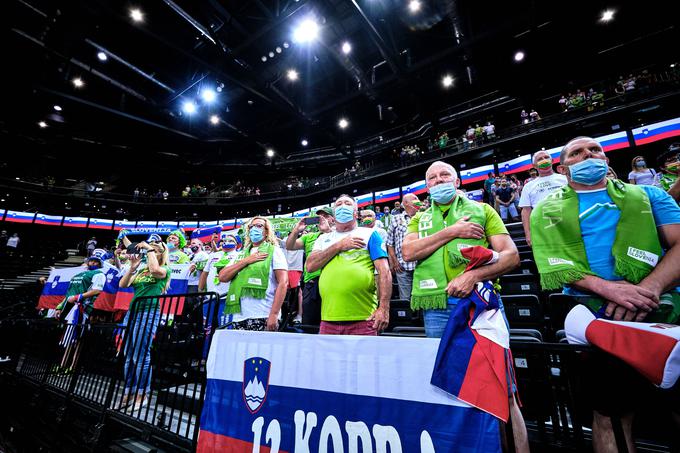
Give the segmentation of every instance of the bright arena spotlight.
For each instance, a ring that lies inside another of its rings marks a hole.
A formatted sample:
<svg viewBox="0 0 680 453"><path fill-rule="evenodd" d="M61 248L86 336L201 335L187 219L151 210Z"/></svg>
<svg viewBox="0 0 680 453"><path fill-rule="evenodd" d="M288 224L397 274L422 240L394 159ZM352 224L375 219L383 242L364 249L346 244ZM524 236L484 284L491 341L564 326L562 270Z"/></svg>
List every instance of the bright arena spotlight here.
<svg viewBox="0 0 680 453"><path fill-rule="evenodd" d="M319 25L315 20L311 18L307 18L300 23L296 28L293 33L293 41L300 44L307 43L311 42L317 39L319 32Z"/></svg>

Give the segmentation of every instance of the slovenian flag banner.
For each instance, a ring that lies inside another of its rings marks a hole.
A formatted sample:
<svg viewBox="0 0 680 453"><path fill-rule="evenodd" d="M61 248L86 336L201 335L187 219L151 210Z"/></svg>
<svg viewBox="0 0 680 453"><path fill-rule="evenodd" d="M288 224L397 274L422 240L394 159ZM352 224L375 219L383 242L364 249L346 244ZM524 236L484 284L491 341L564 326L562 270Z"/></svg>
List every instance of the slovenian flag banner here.
<svg viewBox="0 0 680 453"><path fill-rule="evenodd" d="M426 180L421 180L408 185L402 187L402 192L405 196L405 194L412 193L417 195L422 194L427 192Z"/></svg>
<svg viewBox="0 0 680 453"><path fill-rule="evenodd" d="M176 221L158 221L158 225L156 225L160 228L167 228L176 229L178 225L178 222Z"/></svg>
<svg viewBox="0 0 680 453"><path fill-rule="evenodd" d="M199 227L202 228L214 227L218 225L218 221L199 221Z"/></svg>
<svg viewBox="0 0 680 453"><path fill-rule="evenodd" d="M198 222L194 221L181 221L178 226L186 231L191 231L197 228L198 228Z"/></svg>
<svg viewBox="0 0 680 453"><path fill-rule="evenodd" d="M466 192L466 194L467 198L474 201L481 202L483 201L483 189L476 189L478 190L474 190Z"/></svg>
<svg viewBox="0 0 680 453"><path fill-rule="evenodd" d="M157 221L138 221L137 223L137 227L140 228L156 228L157 226Z"/></svg>
<svg viewBox="0 0 680 453"><path fill-rule="evenodd" d="M247 223L250 219L250 217L248 218L240 218L236 219L236 228L239 228Z"/></svg>
<svg viewBox="0 0 680 453"><path fill-rule="evenodd" d="M296 211L293 213L293 217L295 217L299 218L308 216L310 211L308 210L310 209L305 209Z"/></svg>
<svg viewBox="0 0 680 453"><path fill-rule="evenodd" d="M633 129L632 132L635 142L638 146L673 137L680 136L680 117Z"/></svg>
<svg viewBox="0 0 680 453"><path fill-rule="evenodd" d="M60 226L63 220L63 216L55 216L38 213L35 219L35 224L47 225L56 226Z"/></svg>
<svg viewBox="0 0 680 453"><path fill-rule="evenodd" d="M222 226L220 225L209 227L202 227L197 229L193 231L191 235L191 239L198 239L205 243L209 242L213 239L213 235L217 235L218 240L219 236L222 230Z"/></svg>
<svg viewBox="0 0 680 453"><path fill-rule="evenodd" d="M463 184L467 184L477 182L486 179L489 172L494 172L494 168L493 164L470 169L460 170L461 182Z"/></svg>
<svg viewBox="0 0 680 453"><path fill-rule="evenodd" d="M5 209L0 209L0 219L1 221L4 217L4 215L6 211Z"/></svg>
<svg viewBox="0 0 680 453"><path fill-rule="evenodd" d="M84 228L87 227L88 222L88 218L86 217L64 217L63 224L63 226L72 227Z"/></svg>
<svg viewBox="0 0 680 453"><path fill-rule="evenodd" d="M17 211L7 210L5 217L5 221L9 222L20 223L33 223L34 217L35 217L35 213Z"/></svg>
<svg viewBox="0 0 680 453"><path fill-rule="evenodd" d="M114 230L128 229L132 229L136 227L136 221L118 220L117 219L114 223Z"/></svg>
<svg viewBox="0 0 680 453"><path fill-rule="evenodd" d="M90 218L89 221L89 228L102 229L104 229L111 230L113 226L114 221L112 219L108 219Z"/></svg>
<svg viewBox="0 0 680 453"><path fill-rule="evenodd" d="M510 174L522 172L527 171L532 167L532 162L531 155L527 154L518 157L507 161L498 163L498 171L506 174ZM486 180L486 174L484 178Z"/></svg>
<svg viewBox="0 0 680 453"><path fill-rule="evenodd" d="M359 195L355 197L354 198L357 204L357 207L362 208L370 205L373 204L373 194L371 193L366 193L368 194Z"/></svg>
<svg viewBox="0 0 680 453"><path fill-rule="evenodd" d="M595 138L602 147L605 152L613 151L614 150L628 148L630 145L626 131L621 131L623 132L619 132Z"/></svg>
<svg viewBox="0 0 680 453"><path fill-rule="evenodd" d="M430 374L435 362L439 340L385 337L337 336L253 332L230 330L220 330L215 333L207 362L207 390L201 419L197 453L225 451L236 452L266 451L291 452L326 451L327 445L332 443L334 452L355 452L360 451L426 453L460 451L501 452L499 425L495 418L444 393L429 384Z"/></svg>
<svg viewBox="0 0 680 453"><path fill-rule="evenodd" d="M276 215L276 218L289 218L293 217L293 214L291 213L287 213L283 214L280 214Z"/></svg>
<svg viewBox="0 0 680 453"><path fill-rule="evenodd" d="M400 198L400 188L399 187L395 188L382 191L375 192L375 204L385 203L401 199Z"/></svg>
<svg viewBox="0 0 680 453"><path fill-rule="evenodd" d="M234 219L230 219L228 220L220 220L219 222L222 228L222 230L230 230L235 228L236 221Z"/></svg>
<svg viewBox="0 0 680 453"><path fill-rule="evenodd" d="M134 295L134 288L119 288L118 284L122 275L119 270L106 262L102 270L106 276L106 283L103 290L95 301L94 308L107 311L128 310ZM67 291L71 278L87 269L83 266L69 268L53 269L50 274L39 299L38 308L54 309L62 300ZM174 264L170 266L172 272L170 285L166 294L170 295L187 293L188 285L189 264ZM164 304L162 308L162 313L181 313L184 301L183 297L172 301L174 307ZM174 306L179 304L178 308Z"/></svg>

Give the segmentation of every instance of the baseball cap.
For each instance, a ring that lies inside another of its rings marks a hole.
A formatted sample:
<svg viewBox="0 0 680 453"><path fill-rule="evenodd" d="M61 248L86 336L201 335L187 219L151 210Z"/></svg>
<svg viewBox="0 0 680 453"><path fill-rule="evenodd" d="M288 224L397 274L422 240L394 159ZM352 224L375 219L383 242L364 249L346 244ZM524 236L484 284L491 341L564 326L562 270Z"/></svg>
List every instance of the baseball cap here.
<svg viewBox="0 0 680 453"><path fill-rule="evenodd" d="M88 260L97 260L101 262L102 264L105 259L105 257L107 253L106 250L100 249L95 249L92 253L90 257L88 257Z"/></svg>
<svg viewBox="0 0 680 453"><path fill-rule="evenodd" d="M162 242L162 241L161 237L157 234L153 233L154 234L150 234L146 241L147 243L158 242Z"/></svg>
<svg viewBox="0 0 680 453"><path fill-rule="evenodd" d="M320 209L319 209L314 213L318 215L321 212L323 212L333 217L334 213L331 207L324 207Z"/></svg>

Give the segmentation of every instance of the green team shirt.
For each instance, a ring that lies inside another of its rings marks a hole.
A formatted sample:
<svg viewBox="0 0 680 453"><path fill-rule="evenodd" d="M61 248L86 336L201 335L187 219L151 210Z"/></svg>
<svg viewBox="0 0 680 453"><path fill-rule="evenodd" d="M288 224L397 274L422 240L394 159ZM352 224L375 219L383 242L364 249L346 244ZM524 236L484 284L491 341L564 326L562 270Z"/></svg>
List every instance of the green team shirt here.
<svg viewBox="0 0 680 453"><path fill-rule="evenodd" d="M508 231L498 213L486 203L482 203L485 215L485 231L484 246L488 247L488 237L500 234L509 234ZM445 269L447 278L450 281L464 272L466 265L465 263L455 267L451 267L449 260L444 260ZM419 212L413 217L412 217L407 228L407 234L413 233L417 234L419 221L423 212ZM443 213L451 206L449 205L437 205Z"/></svg>
<svg viewBox="0 0 680 453"><path fill-rule="evenodd" d="M308 233L301 236L300 239L304 244L304 248L305 258L309 257L313 249L314 244L317 239L321 234L321 232L316 232L314 233ZM321 273L321 270L318 270L312 273L307 272L305 265L303 280L305 283L313 279L318 278Z"/></svg>
<svg viewBox="0 0 680 453"><path fill-rule="evenodd" d="M70 296L84 293L92 289L102 289L106 281L103 273L100 268L92 271L88 270L77 274L71 278L67 291L63 300L56 308L61 310L66 306L67 300ZM85 299L82 299L81 302L85 308L86 313L92 313L93 309L94 298L89 298ZM101 277L96 276L101 275Z"/></svg>
<svg viewBox="0 0 680 453"><path fill-rule="evenodd" d="M175 250L175 251L169 253L169 263L172 264L182 264L189 263L190 261L189 257L183 252L179 250Z"/></svg>
<svg viewBox="0 0 680 453"><path fill-rule="evenodd" d="M163 294L167 283L171 276L172 271L168 265L162 267L166 270L166 277L161 279L153 277L149 271L148 267L139 272L134 278L132 285L134 289L134 297L129 307L133 307L136 299L147 296L159 296ZM158 299L148 299L137 305L137 311L145 311L155 309L159 306Z"/></svg>

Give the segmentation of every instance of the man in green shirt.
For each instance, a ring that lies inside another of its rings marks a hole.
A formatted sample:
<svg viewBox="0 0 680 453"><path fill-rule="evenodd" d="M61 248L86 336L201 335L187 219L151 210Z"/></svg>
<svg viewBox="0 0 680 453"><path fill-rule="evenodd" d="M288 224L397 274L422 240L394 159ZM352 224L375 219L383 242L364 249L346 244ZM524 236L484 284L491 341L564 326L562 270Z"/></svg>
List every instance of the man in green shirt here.
<svg viewBox="0 0 680 453"><path fill-rule="evenodd" d="M458 178L457 171L449 164L439 161L432 164L425 173L426 183L432 202L431 207L425 211L417 213L409 222L402 249L404 261L417 261L414 277L411 303L412 309L423 309L426 333L428 337L440 338L443 334L451 314L460 299L468 297L477 283L492 280L516 267L519 263L518 251L496 211L490 205L475 202L457 194ZM467 263L459 258L461 246L479 245L490 248L498 254L496 262L465 271ZM516 451L528 451L528 439L523 419L514 397L514 392L509 391L509 403Z"/></svg>
<svg viewBox="0 0 680 453"><path fill-rule="evenodd" d="M325 207L316 211L316 214L319 218L319 231L302 234L307 226L304 219L300 220L288 236L286 240L286 250L299 250L304 249L305 259L308 258L312 251L316 240L321 234L331 232L333 228L334 224L333 210L329 207ZM302 322L307 325L316 325L320 324L321 318L321 299L318 284L318 279L322 270L308 273L305 266L303 276L303 289Z"/></svg>
<svg viewBox="0 0 680 453"><path fill-rule="evenodd" d="M675 199L676 202L680 202L680 178L677 177L680 175L680 143L674 143L669 146L669 150L658 157L658 162L662 172L657 173L657 179L656 184L664 190Z"/></svg>

